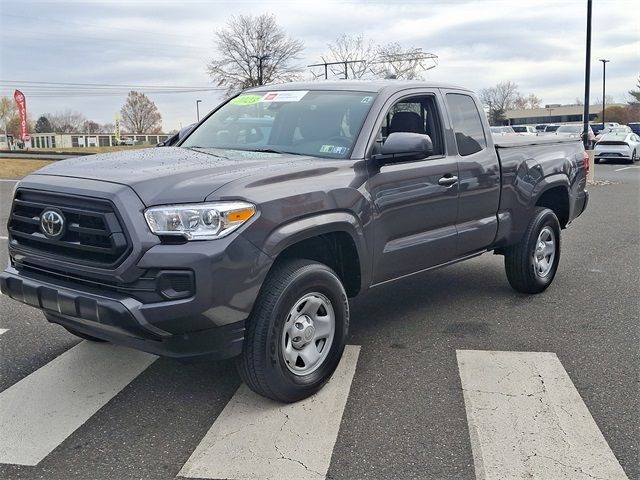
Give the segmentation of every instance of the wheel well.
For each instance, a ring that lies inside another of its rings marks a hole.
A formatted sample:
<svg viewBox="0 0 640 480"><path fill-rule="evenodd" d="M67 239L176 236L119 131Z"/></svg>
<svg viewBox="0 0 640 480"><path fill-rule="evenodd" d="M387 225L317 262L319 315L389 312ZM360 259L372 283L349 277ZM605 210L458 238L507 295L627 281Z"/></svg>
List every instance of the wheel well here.
<svg viewBox="0 0 640 480"><path fill-rule="evenodd" d="M536 206L545 207L551 209L556 215L562 228L565 228L569 220L569 197L567 189L561 186L554 187L547 190L540 196L536 203Z"/></svg>
<svg viewBox="0 0 640 480"><path fill-rule="evenodd" d="M300 258L312 260L325 264L334 270L340 278L349 297L355 297L361 289L361 275L359 255L352 237L347 232L332 232L305 239L288 247L279 254L278 258Z"/></svg>

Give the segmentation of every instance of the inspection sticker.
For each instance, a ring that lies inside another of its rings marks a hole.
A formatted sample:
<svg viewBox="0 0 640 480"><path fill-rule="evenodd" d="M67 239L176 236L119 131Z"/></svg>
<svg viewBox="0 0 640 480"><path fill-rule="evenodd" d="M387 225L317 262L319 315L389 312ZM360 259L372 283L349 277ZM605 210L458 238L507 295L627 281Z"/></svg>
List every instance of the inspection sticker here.
<svg viewBox="0 0 640 480"><path fill-rule="evenodd" d="M330 145L322 145L320 149L321 154L322 153L330 153L337 154L341 155L346 153L348 149L346 147Z"/></svg>
<svg viewBox="0 0 640 480"><path fill-rule="evenodd" d="M260 101L268 103L271 102L297 102L301 100L309 91L275 91L273 92L268 92L262 97Z"/></svg>
<svg viewBox="0 0 640 480"><path fill-rule="evenodd" d="M237 98L232 99L230 103L234 105L250 105L255 104L261 101L262 97L261 95L256 95L247 94L243 95L239 95Z"/></svg>

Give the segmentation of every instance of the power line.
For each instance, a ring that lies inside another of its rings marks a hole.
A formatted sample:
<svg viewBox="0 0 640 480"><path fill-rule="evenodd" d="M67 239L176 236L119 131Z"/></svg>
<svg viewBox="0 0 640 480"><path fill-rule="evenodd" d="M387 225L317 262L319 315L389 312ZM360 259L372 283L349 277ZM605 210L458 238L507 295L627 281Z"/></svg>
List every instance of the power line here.
<svg viewBox="0 0 640 480"><path fill-rule="evenodd" d="M38 81L16 80L4 80L0 79L0 84L4 83L34 85L57 86L66 86L75 87L79 86L94 87L113 87L136 88L166 88L185 89L204 88L218 90L225 90L219 87L199 86L183 86L161 85L118 84L102 83L68 82L48 82Z"/></svg>

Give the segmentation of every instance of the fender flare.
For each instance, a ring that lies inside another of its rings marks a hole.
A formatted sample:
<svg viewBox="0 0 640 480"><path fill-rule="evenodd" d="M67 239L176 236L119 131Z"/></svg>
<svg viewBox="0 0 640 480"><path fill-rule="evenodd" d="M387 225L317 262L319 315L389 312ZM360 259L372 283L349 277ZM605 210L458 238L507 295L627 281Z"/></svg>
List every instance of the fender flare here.
<svg viewBox="0 0 640 480"><path fill-rule="evenodd" d="M570 191L570 182L568 176L564 173L555 173L548 176L544 177L537 183L535 185L532 192L531 199L530 208L534 207L541 196L547 191L553 188L564 187L568 196Z"/></svg>
<svg viewBox="0 0 640 480"><path fill-rule="evenodd" d="M305 217L280 225L269 234L263 244L263 252L273 259L277 258L285 249L304 240L324 234L339 232L347 233L354 243L359 259L361 278L361 291L365 290L369 285L371 277L370 255L363 228L359 220L354 214L344 211L334 211Z"/></svg>

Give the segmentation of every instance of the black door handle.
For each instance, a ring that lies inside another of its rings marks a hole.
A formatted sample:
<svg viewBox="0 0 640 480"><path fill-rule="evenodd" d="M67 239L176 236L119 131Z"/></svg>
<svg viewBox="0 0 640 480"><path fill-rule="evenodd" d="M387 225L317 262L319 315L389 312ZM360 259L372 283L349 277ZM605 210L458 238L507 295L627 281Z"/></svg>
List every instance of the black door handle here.
<svg viewBox="0 0 640 480"><path fill-rule="evenodd" d="M439 185L446 186L448 187L453 185L457 183L458 181L458 176L446 175L438 180Z"/></svg>

